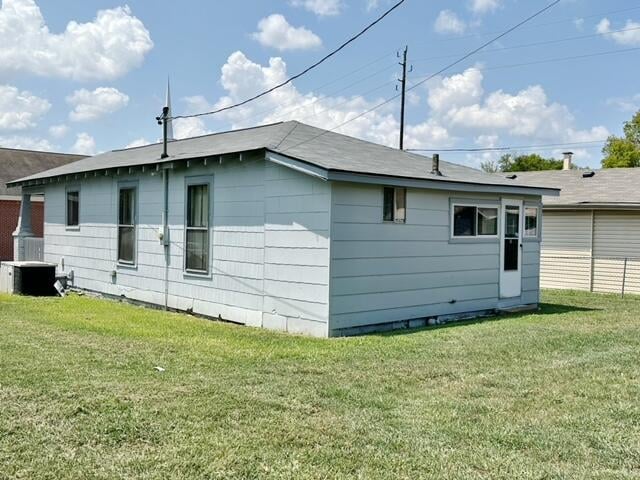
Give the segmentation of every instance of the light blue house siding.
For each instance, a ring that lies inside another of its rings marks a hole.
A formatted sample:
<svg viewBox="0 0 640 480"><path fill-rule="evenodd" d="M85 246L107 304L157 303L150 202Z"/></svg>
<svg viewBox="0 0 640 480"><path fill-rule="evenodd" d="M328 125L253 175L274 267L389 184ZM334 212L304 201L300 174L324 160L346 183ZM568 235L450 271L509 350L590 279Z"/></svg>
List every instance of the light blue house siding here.
<svg viewBox="0 0 640 480"><path fill-rule="evenodd" d="M263 157L245 158L240 162L237 157L205 166L200 162L187 168L183 164L169 171L169 262L165 263L165 248L157 235L162 229L163 194L162 171L112 174L108 176L85 176L45 186L45 261L58 264L60 271L73 272L73 286L80 288L151 304L172 308L249 325L320 336L328 336L330 195L331 185L290 169L264 161ZM211 273L207 275L186 274L184 252L185 188L190 178L210 178L212 187L211 204ZM137 185L137 204L138 208L136 265L132 267L117 264L117 221L118 187L124 185ZM76 186L80 187L80 228L65 227L65 191Z"/></svg>
<svg viewBox="0 0 640 480"><path fill-rule="evenodd" d="M424 324L425 318L474 314L504 307L539 303L539 239L525 239L522 248L522 296L500 300L500 239L451 239L451 208L454 201L500 205L501 195L415 188L408 188L406 224L383 222L383 186L324 180L265 160L264 154L224 157L219 161L176 162L169 170L168 262L158 233L163 231L163 174L161 169L124 169L72 176L38 187L45 195L45 260L57 264L60 272L73 272L72 285L78 288L253 326L323 337L342 335L395 326ZM211 182L210 229L210 275L186 273L184 252L186 187L193 178ZM133 185L137 190L136 261L134 267L117 264L117 226L118 188ZM66 191L72 187L80 189L80 227L65 227ZM508 195L529 205L540 205L540 196Z"/></svg>
<svg viewBox="0 0 640 480"><path fill-rule="evenodd" d="M530 305L539 303L539 239L524 239L522 247L522 296L500 300L500 239L451 239L451 210L453 202L500 205L501 196L496 194L470 193L414 189L407 190L407 206L406 223L382 222L383 195L381 186L349 183L335 183L332 192L330 327L332 335L356 333L387 324L415 319L472 313L521 305ZM522 199L526 205L539 206L541 197L509 195L510 199Z"/></svg>

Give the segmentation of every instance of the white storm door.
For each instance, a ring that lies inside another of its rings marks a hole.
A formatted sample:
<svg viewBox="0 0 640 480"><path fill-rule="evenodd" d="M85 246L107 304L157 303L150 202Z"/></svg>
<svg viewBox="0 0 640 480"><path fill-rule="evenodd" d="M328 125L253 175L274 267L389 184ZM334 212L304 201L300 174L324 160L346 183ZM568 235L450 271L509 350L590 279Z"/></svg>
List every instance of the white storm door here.
<svg viewBox="0 0 640 480"><path fill-rule="evenodd" d="M522 200L502 199L502 216L500 241L501 245L500 260L500 294L501 298L511 298L521 296L522 280L522 246L523 204Z"/></svg>

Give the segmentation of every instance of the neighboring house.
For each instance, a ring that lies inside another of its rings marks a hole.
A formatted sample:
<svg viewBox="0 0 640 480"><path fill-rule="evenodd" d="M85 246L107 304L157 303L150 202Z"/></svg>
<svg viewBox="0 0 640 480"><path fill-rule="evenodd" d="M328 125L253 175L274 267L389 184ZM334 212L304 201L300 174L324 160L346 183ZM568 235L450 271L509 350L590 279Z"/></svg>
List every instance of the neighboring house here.
<svg viewBox="0 0 640 480"><path fill-rule="evenodd" d="M640 168L622 168L590 171L570 170L515 173L514 185L532 183L549 187L561 188L561 195L557 197L543 197L544 213L541 272L541 283L543 288L559 288L621 293L624 284L625 293L640 293Z"/></svg>
<svg viewBox="0 0 640 480"><path fill-rule="evenodd" d="M169 142L167 158L161 159L161 144L109 152L14 182L33 194L45 194L45 260L59 265L79 288L244 324L324 337L359 333L371 330L423 325L435 317L472 315L509 307L536 306L539 301L539 231L541 195L557 195L557 190L515 185L509 180L444 162L439 166L430 159L294 122L289 122Z"/></svg>
<svg viewBox="0 0 640 480"><path fill-rule="evenodd" d="M11 180L27 176L79 160L84 156L66 154L4 148L0 148L0 261L13 260L13 233L17 226L20 209L21 191L20 187L6 188L5 184ZM43 201L37 201L32 204L32 227L35 237L43 237Z"/></svg>

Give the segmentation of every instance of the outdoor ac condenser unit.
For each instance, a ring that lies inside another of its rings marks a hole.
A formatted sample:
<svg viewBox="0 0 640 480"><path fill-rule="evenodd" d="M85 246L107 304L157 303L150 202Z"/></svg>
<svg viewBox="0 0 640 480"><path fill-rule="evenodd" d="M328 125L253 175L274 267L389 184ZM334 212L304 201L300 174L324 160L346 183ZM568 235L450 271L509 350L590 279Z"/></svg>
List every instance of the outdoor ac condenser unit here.
<svg viewBox="0 0 640 480"><path fill-rule="evenodd" d="M0 293L18 294L34 296L49 296L56 295L56 291L54 287L56 265L42 262L2 262L0 265Z"/></svg>

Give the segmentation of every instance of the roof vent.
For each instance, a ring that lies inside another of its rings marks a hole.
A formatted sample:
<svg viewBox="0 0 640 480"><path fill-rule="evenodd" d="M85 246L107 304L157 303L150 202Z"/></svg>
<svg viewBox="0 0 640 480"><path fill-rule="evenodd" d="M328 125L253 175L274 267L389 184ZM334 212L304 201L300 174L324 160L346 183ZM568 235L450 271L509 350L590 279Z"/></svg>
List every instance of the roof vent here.
<svg viewBox="0 0 640 480"><path fill-rule="evenodd" d="M563 155L564 155L563 164L563 170L571 170L572 166L573 152L564 152Z"/></svg>
<svg viewBox="0 0 640 480"><path fill-rule="evenodd" d="M512 180L513 180L517 179L517 175L515 174L511 174L513 175L507 175L506 178Z"/></svg>
<svg viewBox="0 0 640 480"><path fill-rule="evenodd" d="M439 154L436 153L432 155L432 169L431 173L438 176L442 176L442 174L440 170L440 159Z"/></svg>
<svg viewBox="0 0 640 480"><path fill-rule="evenodd" d="M582 177L585 178L590 178L595 176L595 172L593 171L586 171L588 172L583 172Z"/></svg>

